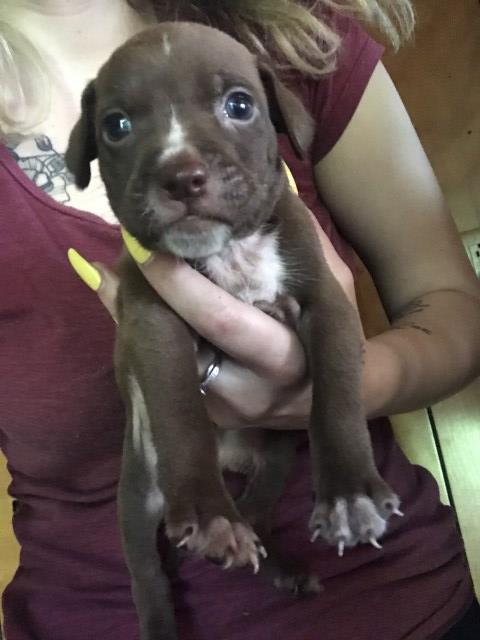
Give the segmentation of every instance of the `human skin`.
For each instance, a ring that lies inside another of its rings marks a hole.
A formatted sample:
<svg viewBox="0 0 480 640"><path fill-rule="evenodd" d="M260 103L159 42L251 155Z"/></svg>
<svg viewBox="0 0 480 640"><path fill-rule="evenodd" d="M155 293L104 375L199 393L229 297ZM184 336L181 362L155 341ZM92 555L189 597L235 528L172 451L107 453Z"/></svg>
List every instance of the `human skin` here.
<svg viewBox="0 0 480 640"><path fill-rule="evenodd" d="M341 231L369 267L393 327L365 342L363 386L366 413L370 417L411 410L428 404L457 390L478 374L480 363L480 287L467 261L433 173L413 127L387 72L379 63L355 113L340 141L314 169L318 187ZM303 351L297 338L289 329L259 311L232 298L183 263L159 254L141 268L158 293L195 329L225 353L221 374L209 388L206 405L214 422L223 427L249 425L277 428L305 428L310 406L310 388ZM81 0L66 2L62 0L22 1L14 5L12 20L33 43L41 47L47 65L55 79L50 113L42 127L60 153L65 150L68 134L78 115L81 89L113 50L147 23L121 0ZM91 188L82 196L69 184L72 204L112 220L97 173L94 168ZM340 259L322 231L317 230L331 269L354 303L353 277ZM104 270L100 296L110 308L115 294L115 275ZM200 353L199 369L203 371L210 354ZM110 29L106 30L102 19L108 12ZM49 37L55 28L56 39Z"/></svg>

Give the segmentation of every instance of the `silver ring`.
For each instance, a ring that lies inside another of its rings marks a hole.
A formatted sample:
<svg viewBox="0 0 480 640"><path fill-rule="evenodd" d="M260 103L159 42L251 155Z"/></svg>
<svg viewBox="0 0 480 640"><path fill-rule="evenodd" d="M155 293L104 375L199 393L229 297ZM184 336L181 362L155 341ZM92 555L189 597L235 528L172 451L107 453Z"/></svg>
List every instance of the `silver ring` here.
<svg viewBox="0 0 480 640"><path fill-rule="evenodd" d="M200 393L205 397L208 385L212 383L219 375L222 361L222 351L215 351L213 359L208 366L204 375L200 383Z"/></svg>

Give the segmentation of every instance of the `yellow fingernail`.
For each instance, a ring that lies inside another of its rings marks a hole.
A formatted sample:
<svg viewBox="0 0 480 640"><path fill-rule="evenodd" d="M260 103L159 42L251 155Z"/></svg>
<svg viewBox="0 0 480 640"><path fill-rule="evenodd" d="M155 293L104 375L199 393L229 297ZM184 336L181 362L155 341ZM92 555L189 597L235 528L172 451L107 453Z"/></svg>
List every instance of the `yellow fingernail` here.
<svg viewBox="0 0 480 640"><path fill-rule="evenodd" d="M71 265L77 274L83 281L86 284L94 291L98 291L101 284L101 276L99 272L73 248L70 248L67 253L69 261Z"/></svg>
<svg viewBox="0 0 480 640"><path fill-rule="evenodd" d="M284 170L286 174L291 191L297 195L298 195L298 189L295 182L294 178L287 164L283 161L282 160Z"/></svg>
<svg viewBox="0 0 480 640"><path fill-rule="evenodd" d="M121 232L124 242L129 252L136 262L141 265L147 262L151 256L152 252L146 249L140 244L136 238L129 234L129 232L122 227Z"/></svg>

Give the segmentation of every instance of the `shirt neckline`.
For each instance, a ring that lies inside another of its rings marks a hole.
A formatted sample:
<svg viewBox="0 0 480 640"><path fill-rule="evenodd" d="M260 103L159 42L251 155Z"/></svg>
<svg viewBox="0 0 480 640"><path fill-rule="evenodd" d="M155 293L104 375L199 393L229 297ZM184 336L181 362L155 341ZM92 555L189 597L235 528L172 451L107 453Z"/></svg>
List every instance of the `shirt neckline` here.
<svg viewBox="0 0 480 640"><path fill-rule="evenodd" d="M49 208L55 210L64 215L94 224L99 225L117 235L121 226L117 223L109 223L98 216L91 212L64 205L56 201L33 182L22 170L15 161L7 148L4 144L0 144L0 162L16 182L34 198Z"/></svg>

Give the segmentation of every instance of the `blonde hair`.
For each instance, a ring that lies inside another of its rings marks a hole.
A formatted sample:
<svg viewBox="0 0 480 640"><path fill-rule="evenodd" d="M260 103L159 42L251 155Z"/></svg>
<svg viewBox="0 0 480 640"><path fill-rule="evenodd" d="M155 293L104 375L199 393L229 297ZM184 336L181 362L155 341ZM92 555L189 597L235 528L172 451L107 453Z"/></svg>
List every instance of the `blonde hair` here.
<svg viewBox="0 0 480 640"><path fill-rule="evenodd" d="M375 27L386 36L395 49L413 32L414 14L411 0L318 0L308 3L297 0L127 0L139 11L153 7L161 19L187 18L207 23L224 30L236 37L255 53L270 57L280 69L290 68L311 76L319 76L333 72L341 40L331 20L335 12L349 14ZM12 132L23 133L43 119L48 109L48 81L46 70L42 68L41 58L26 38L9 24L8 13L9 0L3 0L0 10L0 76L2 80L2 95L0 99L0 134L4 137Z"/></svg>
<svg viewBox="0 0 480 640"><path fill-rule="evenodd" d="M220 0L152 0L162 18L174 19L185 12L192 18L219 28L233 35L254 52L271 57L279 68L291 68L311 76L326 75L335 69L336 56L340 43L340 35L336 32L333 20L335 13L349 14L375 27L385 36L394 49L398 49L402 41L412 34L414 23L414 11L410 0L309 0Z"/></svg>
<svg viewBox="0 0 480 640"><path fill-rule="evenodd" d="M2 135L28 128L32 124L42 120L48 110L48 100L50 85L46 71L35 48L21 32L11 26L4 18L5 7L1 6L0 11L0 75L2 87L2 93L0 97L0 131Z"/></svg>

